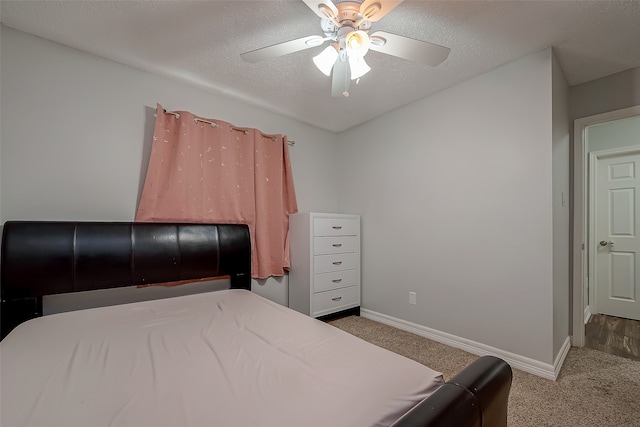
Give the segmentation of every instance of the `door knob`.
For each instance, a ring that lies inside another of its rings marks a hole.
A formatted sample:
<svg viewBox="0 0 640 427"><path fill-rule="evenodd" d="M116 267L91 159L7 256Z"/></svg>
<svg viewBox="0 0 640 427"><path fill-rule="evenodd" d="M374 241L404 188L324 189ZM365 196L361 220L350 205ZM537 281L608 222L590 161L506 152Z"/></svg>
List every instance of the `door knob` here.
<svg viewBox="0 0 640 427"><path fill-rule="evenodd" d="M612 247L614 246L614 242L612 241L606 242L608 241L601 241L599 242L600 246L605 246L610 245Z"/></svg>

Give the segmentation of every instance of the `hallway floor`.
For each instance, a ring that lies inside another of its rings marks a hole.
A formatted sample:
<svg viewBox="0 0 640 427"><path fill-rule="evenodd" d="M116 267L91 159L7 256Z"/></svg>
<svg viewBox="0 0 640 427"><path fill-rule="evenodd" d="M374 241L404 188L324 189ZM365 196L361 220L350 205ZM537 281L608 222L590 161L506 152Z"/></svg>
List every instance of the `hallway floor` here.
<svg viewBox="0 0 640 427"><path fill-rule="evenodd" d="M599 314L592 315L589 321L585 326L585 345L586 347L634 360L640 361L640 321L625 319L607 315Z"/></svg>

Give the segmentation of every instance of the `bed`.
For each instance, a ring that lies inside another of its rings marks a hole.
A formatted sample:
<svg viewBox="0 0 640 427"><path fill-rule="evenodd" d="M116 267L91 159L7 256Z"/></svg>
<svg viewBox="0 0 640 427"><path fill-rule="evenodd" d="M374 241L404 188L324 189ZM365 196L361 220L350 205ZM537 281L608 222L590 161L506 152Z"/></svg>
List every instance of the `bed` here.
<svg viewBox="0 0 640 427"><path fill-rule="evenodd" d="M2 310L2 339L0 343L0 424L4 427L23 426L199 426L359 427L374 426L505 427L512 374L509 365L497 357L482 356L446 383L441 374L416 362L366 342L332 326L272 302L251 292L250 238L247 226L235 225L99 222L8 221L3 226L1 278ZM225 290L42 316L42 299L45 295L193 280L228 276L230 287Z"/></svg>

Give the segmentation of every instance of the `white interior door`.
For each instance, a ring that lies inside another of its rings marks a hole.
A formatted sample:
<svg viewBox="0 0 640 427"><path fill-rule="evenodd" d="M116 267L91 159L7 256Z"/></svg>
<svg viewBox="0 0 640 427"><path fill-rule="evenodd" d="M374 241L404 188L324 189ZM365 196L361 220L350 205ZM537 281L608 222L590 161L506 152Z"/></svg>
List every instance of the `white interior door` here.
<svg viewBox="0 0 640 427"><path fill-rule="evenodd" d="M595 260L595 292L597 312L625 318L640 320L640 284L638 278L640 270L640 238L637 234L640 216L640 198L637 193L640 188L640 153L597 156L593 164L595 181L594 204L594 233L592 241Z"/></svg>

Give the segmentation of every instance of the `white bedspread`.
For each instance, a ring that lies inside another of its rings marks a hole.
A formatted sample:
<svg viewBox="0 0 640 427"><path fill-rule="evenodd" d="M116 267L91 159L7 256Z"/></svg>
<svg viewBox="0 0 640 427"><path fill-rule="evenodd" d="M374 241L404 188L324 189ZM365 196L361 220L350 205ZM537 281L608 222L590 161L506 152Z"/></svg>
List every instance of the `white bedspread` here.
<svg viewBox="0 0 640 427"><path fill-rule="evenodd" d="M64 426L203 427L207 426L348 427L386 426L436 389L442 382L442 375L413 361L370 344L338 329L243 290L227 290L201 294L58 314L35 319L19 326L0 343L0 423L1 427Z"/></svg>

